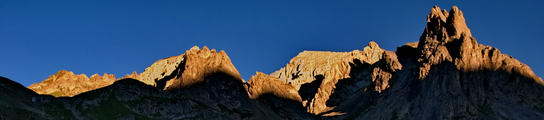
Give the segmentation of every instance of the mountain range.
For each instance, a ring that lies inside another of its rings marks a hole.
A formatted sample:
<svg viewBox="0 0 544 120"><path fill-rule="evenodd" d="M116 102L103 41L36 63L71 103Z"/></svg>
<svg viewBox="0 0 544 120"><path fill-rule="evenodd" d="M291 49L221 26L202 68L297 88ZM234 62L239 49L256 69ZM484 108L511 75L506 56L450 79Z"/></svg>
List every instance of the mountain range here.
<svg viewBox="0 0 544 120"><path fill-rule="evenodd" d="M370 42L360 49L347 52L313 51L303 51L289 61L285 66L270 74L258 72L248 80L243 79L226 52L204 47L193 47L179 55L158 60L145 69L142 73L134 73L117 78L114 74L93 75L77 74L70 71L62 70L42 81L26 87L7 78L0 77L0 119L188 119L379 119L395 120L446 119L525 119L534 120L544 118L544 81L533 72L530 67L496 48L478 43L467 25L462 11L454 6L448 12L434 5L427 17L425 29L418 41L407 43L392 51L384 50L375 42Z"/></svg>

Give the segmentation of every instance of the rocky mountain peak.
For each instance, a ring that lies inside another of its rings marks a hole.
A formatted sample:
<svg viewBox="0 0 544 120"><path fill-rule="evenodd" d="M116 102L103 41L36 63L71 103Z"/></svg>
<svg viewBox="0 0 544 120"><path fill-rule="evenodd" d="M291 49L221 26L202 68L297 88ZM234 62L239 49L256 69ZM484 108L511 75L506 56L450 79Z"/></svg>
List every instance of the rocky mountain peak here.
<svg viewBox="0 0 544 120"><path fill-rule="evenodd" d="M445 62L464 61L471 61L465 59L469 58L473 58L473 52L478 50L480 46L472 35L469 28L468 28L464 18L463 13L457 6L453 6L449 12L449 13L445 10L441 10L438 6L434 6L431 10L427 18L427 24L424 31L421 36L418 45L419 57L418 61L423 64L422 65L420 76L422 78L426 76L426 72L431 65L438 64Z"/></svg>
<svg viewBox="0 0 544 120"><path fill-rule="evenodd" d="M40 94L47 94L55 96L73 96L83 92L85 92L106 86L111 84L116 81L115 75L111 74L104 73L102 76L97 74L92 75L90 78L83 74L76 74L70 71L64 70L60 70L43 81L30 85L28 88Z"/></svg>
<svg viewBox="0 0 544 120"><path fill-rule="evenodd" d="M70 75L74 75L74 73L70 71L66 70L60 70L58 71L54 74L53 75L57 76Z"/></svg>
<svg viewBox="0 0 544 120"><path fill-rule="evenodd" d="M427 18L427 24L424 31L421 36L418 45L418 61L420 65L419 77L422 78L426 77L431 66L446 63L454 64L457 70L467 71L488 70L504 70L512 72L518 72L527 77L539 80L540 78L535 75L529 67L508 55L502 53L496 48L478 43L475 37L473 37L470 30L467 26L463 13L457 6L453 6L449 12L449 13L444 10L440 10L439 6L434 6Z"/></svg>
<svg viewBox="0 0 544 120"><path fill-rule="evenodd" d="M367 58L368 62L371 63L371 64L376 62L382 58L384 51L375 41L370 41L367 46L364 47L362 52L364 57Z"/></svg>
<svg viewBox="0 0 544 120"><path fill-rule="evenodd" d="M448 12L445 10L444 10L437 6L433 6L431 9L431 11L427 17L427 22L429 22L438 20L444 22L446 22L448 16Z"/></svg>
<svg viewBox="0 0 544 120"><path fill-rule="evenodd" d="M434 39L438 41L445 42L451 42L451 40L459 39L462 36L467 37L471 37L472 35L469 28L468 28L464 18L463 13L457 6L453 6L449 12L449 13L445 10L441 10L438 6L434 6L427 17L427 25L424 32L424 36L436 36Z"/></svg>
<svg viewBox="0 0 544 120"><path fill-rule="evenodd" d="M361 89L366 89L370 91L380 92L390 87L389 80L392 76L392 72L402 69L402 66L398 60L394 52L383 50L376 42L371 41L361 50L354 50L350 52L309 51L303 51L293 58L286 66L270 75L279 78L279 80L292 85L299 94L302 99L302 103L308 113L318 114L329 111L338 103L336 101L347 99L348 95ZM361 73L357 72L364 71Z"/></svg>
<svg viewBox="0 0 544 120"><path fill-rule="evenodd" d="M193 47L183 53L183 54L162 59L155 62L152 65L145 69L145 71L138 75L137 79L147 84L163 89L171 89L188 86L195 83L201 82L207 75L215 73L220 72L230 75L242 81L243 81L239 73L235 68L227 54L223 51L218 52L214 49L210 49L206 46L201 48L197 46L193 46Z"/></svg>
<svg viewBox="0 0 544 120"><path fill-rule="evenodd" d="M243 82L243 80L240 75L240 74L234 66L231 61L227 54L223 51L218 52L214 49L209 49L205 45L202 49L198 49L198 47L194 47L184 53L182 62L179 69L178 79L173 80L166 83L166 89L175 89L181 87L186 87L196 83L202 82L205 78L207 76L218 73L226 74L239 80L239 82Z"/></svg>
<svg viewBox="0 0 544 120"><path fill-rule="evenodd" d="M444 46L449 43L463 41L469 41L473 44L477 44L473 38L469 28L468 28L464 18L463 13L456 5L452 7L449 13L445 10L441 10L438 6L434 6L427 17L427 23L425 29L420 38L419 43L419 49L424 52L420 54L426 57L433 56L432 52L439 51L437 52L443 51L440 46ZM433 55L435 56L439 56L441 55ZM457 44L458 46L462 44ZM431 52L426 52L430 50Z"/></svg>
<svg viewBox="0 0 544 120"><path fill-rule="evenodd" d="M453 6L450 11L448 18L446 22L450 26L448 30L451 30L447 32L451 35L449 36L454 36L454 38L458 38L462 35L466 36L467 37L471 37L472 35L470 30L467 26L463 13L457 6Z"/></svg>

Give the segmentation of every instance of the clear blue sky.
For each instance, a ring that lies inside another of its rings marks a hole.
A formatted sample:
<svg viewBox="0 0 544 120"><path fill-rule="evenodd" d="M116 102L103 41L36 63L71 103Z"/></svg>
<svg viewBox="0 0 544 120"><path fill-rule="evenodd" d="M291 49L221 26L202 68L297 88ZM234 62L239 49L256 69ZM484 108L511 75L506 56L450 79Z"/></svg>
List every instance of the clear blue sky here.
<svg viewBox="0 0 544 120"><path fill-rule="evenodd" d="M480 43L491 45L531 66L538 75L544 75L544 49L543 44L544 13L542 0L409 0L263 0L128 0L124 1L116 0L0 0L0 76L4 76L26 85L40 81L59 70L63 69L85 74L104 73L114 73L119 77L134 71L141 72L156 60L180 54L194 45L206 46L226 51L244 78L248 78L257 71L270 73L284 66L290 59L303 50L346 51L361 49L371 40L377 41L384 49L392 50L406 42L417 41L424 28L426 16L433 4L448 9L453 5L458 5L464 12L470 28Z"/></svg>

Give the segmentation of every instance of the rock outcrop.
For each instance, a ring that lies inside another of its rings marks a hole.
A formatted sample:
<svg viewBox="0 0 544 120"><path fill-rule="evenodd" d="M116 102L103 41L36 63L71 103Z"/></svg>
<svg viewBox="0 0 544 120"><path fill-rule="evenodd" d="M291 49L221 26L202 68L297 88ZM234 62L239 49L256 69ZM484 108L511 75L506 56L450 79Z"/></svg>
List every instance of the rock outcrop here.
<svg viewBox="0 0 544 120"><path fill-rule="evenodd" d="M267 108L276 115L283 119L316 119L320 117L307 113L306 110L302 104L302 99L298 92L293 85L286 82L282 81L275 77L267 75L257 71L256 75L252 76L250 80L245 84L245 88L246 88L250 98L257 101L259 106L263 106Z"/></svg>
<svg viewBox="0 0 544 120"><path fill-rule="evenodd" d="M115 75L111 74L104 73L102 76L97 74L93 74L90 78L86 76L88 75L82 74L77 75L70 71L62 70L50 76L46 80L30 85L29 88L40 94L47 94L55 96L73 96L78 94L110 85L116 80Z"/></svg>
<svg viewBox="0 0 544 120"><path fill-rule="evenodd" d="M163 82L164 81L168 81L174 79L179 72L180 68L180 67L184 66L182 64L184 54L180 54L182 55L174 56L170 57L159 60L155 62L150 66L145 69L144 72L140 73L141 74L135 73L127 76L127 78L132 78L137 79L145 83L146 84L153 86L157 86L159 81ZM164 87L164 85L161 86ZM133 77L128 77L131 76Z"/></svg>
<svg viewBox="0 0 544 120"><path fill-rule="evenodd" d="M486 45L478 44L476 40L472 35L466 24L463 13L459 8L454 6L449 13L444 10L441 11L439 7L436 6L432 8L431 12L428 16L427 25L423 34L420 39L418 48L420 52L418 60L421 64L420 78L425 77L431 66L445 62L453 62L458 70L467 71L490 70L500 70L507 71L512 73L515 72L536 80L537 83L542 83L542 80L534 74L528 66L509 56L501 53L498 49Z"/></svg>
<svg viewBox="0 0 544 120"><path fill-rule="evenodd" d="M544 115L544 81L533 73L528 66L490 46L479 44L467 25L462 12L455 6L449 12L434 6L427 18L427 24L418 42L411 42L399 47L394 51L383 50L376 42L371 42L360 50L345 52L305 51L298 54L284 67L269 75L259 72L246 82L242 78L224 51L217 52L213 49L193 47L180 55L158 60L141 73L134 72L116 81L115 76L107 74L88 77L65 71L61 71L45 80L29 87L32 91L10 80L0 77L0 119L13 119L18 118L17 114L25 114L27 119L414 119L542 119ZM74 97L53 97L49 95Z"/></svg>
<svg viewBox="0 0 544 120"><path fill-rule="evenodd" d="M252 76L250 80L247 83L247 84L246 88L250 97L250 98L255 99L259 98L261 95L270 94L283 98L300 102L302 102L302 100L298 93L298 91L292 85L282 81L274 77L267 75L266 74L261 72L257 72L256 75Z"/></svg>
<svg viewBox="0 0 544 120"><path fill-rule="evenodd" d="M211 50L206 47L199 49L198 47L194 47L184 53L183 58L182 64L181 68L179 68L177 76L179 76L175 80L167 81L165 88L166 90L170 90L175 89L182 87L187 87L197 83L203 82L206 76L210 76L210 75L219 73L227 75L232 77L239 82L244 83L239 73L232 63L230 59L224 51L217 52L215 49L211 49Z"/></svg>
<svg viewBox="0 0 544 120"><path fill-rule="evenodd" d="M221 72L230 75L243 82L242 78L237 70L231 62L229 58L224 51L219 51L219 52L214 49L210 49L205 46L201 49L195 45L194 47L188 50L184 53L178 56L174 56L159 60L152 64L150 67L146 68L144 72L136 76L136 78L147 84L167 90L171 90L177 88L189 86L196 83L202 82L205 76L212 74Z"/></svg>
<svg viewBox="0 0 544 120"><path fill-rule="evenodd" d="M309 51L304 51L295 57L283 68L271 74L272 75L287 83L294 85L299 92L303 100L303 105L307 108L308 112L316 114L330 110L338 103L330 101L340 101L343 99L348 99L352 93L362 89L370 91L381 92L389 87L389 80L392 76L392 73L402 68L402 65L398 62L395 53L381 49L375 42L370 42L362 51L356 50L349 52L331 52ZM350 84L343 86L348 80ZM345 88L340 88L340 85Z"/></svg>

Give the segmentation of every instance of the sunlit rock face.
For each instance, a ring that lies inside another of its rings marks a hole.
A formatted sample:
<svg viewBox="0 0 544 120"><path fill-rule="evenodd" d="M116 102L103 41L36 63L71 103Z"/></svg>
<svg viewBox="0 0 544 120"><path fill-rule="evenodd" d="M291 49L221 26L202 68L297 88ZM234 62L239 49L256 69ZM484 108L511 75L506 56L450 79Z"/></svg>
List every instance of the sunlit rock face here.
<svg viewBox="0 0 544 120"><path fill-rule="evenodd" d="M22 113L30 115L30 119L58 118L63 119L372 119L410 119L414 120L427 119L540 119L544 118L544 81L534 74L530 67L490 46L479 44L467 25L462 11L455 7L447 11L434 6L427 17L427 23L419 41L407 43L399 47L395 51L383 50L376 42L370 42L362 48L348 52L304 51L293 58L282 68L270 74L258 72L248 80L244 81L226 53L214 49L194 47L177 56L168 57L154 62L141 73L134 72L123 77L132 79L117 80L112 74L86 76L78 75L68 71L60 71L41 82L29 86L30 90L5 78L0 78L0 118L17 118L11 113ZM73 97L54 98L48 95Z"/></svg>
<svg viewBox="0 0 544 120"><path fill-rule="evenodd" d="M428 72L430 66L444 62L450 62L454 64L458 70L467 71L490 70L502 70L510 72L516 72L526 77L529 77L541 82L542 80L534 74L528 66L505 54L503 54L497 49L493 47L477 43L476 38L473 37L465 21L462 11L457 7L453 6L449 13L436 6L432 8L431 12L428 16L427 25L420 39L418 48L419 50L419 56L418 60L421 64L421 68L420 77L425 77Z"/></svg>
<svg viewBox="0 0 544 120"><path fill-rule="evenodd" d="M275 77L270 76L265 74L261 72L257 72L256 75L252 76L250 80L248 82L246 88L248 91L248 93L252 99L256 99L265 94L272 94L276 96L296 101L300 102L302 101L296 89L292 85L285 82L279 80Z"/></svg>
<svg viewBox="0 0 544 120"><path fill-rule="evenodd" d="M84 74L78 74L80 75L75 74L71 71L61 70L45 79L44 81L30 85L28 88L40 94L47 94L55 96L73 96L83 92L85 92L106 86L112 84L116 80L115 75L111 74L104 73L103 75L94 74L90 77Z"/></svg>
<svg viewBox="0 0 544 120"><path fill-rule="evenodd" d="M183 60L183 55L185 54L180 54L182 55L174 56L170 57L159 60L155 62L150 66L145 69L144 72L140 73L141 74L134 73L131 78L137 79L145 83L146 84L153 86L157 86L158 85L156 83L160 80L165 80L167 81L173 79L178 72L179 72L179 68Z"/></svg>
<svg viewBox="0 0 544 120"><path fill-rule="evenodd" d="M195 45L194 47L186 51L183 54L162 59L155 62L149 67L147 68L140 74L133 75L134 77L128 77L137 79L149 85L161 88L167 90L175 89L181 87L185 87L202 81L205 76L216 73L224 73L233 76L242 82L244 81L241 78L239 73L232 63L230 59L224 51L217 51L214 49L210 49L205 46L201 49Z"/></svg>
<svg viewBox="0 0 544 120"><path fill-rule="evenodd" d="M375 42L371 42L361 50L356 50L349 52L332 52L310 51L304 51L295 57L283 68L270 75L277 77L281 80L293 85L302 97L302 101L308 112L316 114L331 110L334 105L338 104L337 101L341 101L350 97L353 93L363 89L370 91L381 92L389 87L389 81L392 77L391 73L402 68L402 65L398 62L395 53L381 49ZM351 84L343 85L348 80ZM341 86L343 88L337 88Z"/></svg>
<svg viewBox="0 0 544 120"><path fill-rule="evenodd" d="M216 51L215 49L211 49L211 50L206 47L201 49L194 47L184 53L183 60L180 67L178 71L179 73L177 78L173 80L166 82L165 90L171 90L179 88L187 87L197 83L204 82L205 78L210 75L219 73L227 75L232 77L238 81L238 82L243 83L243 81L239 73L232 63L230 59L224 51Z"/></svg>

